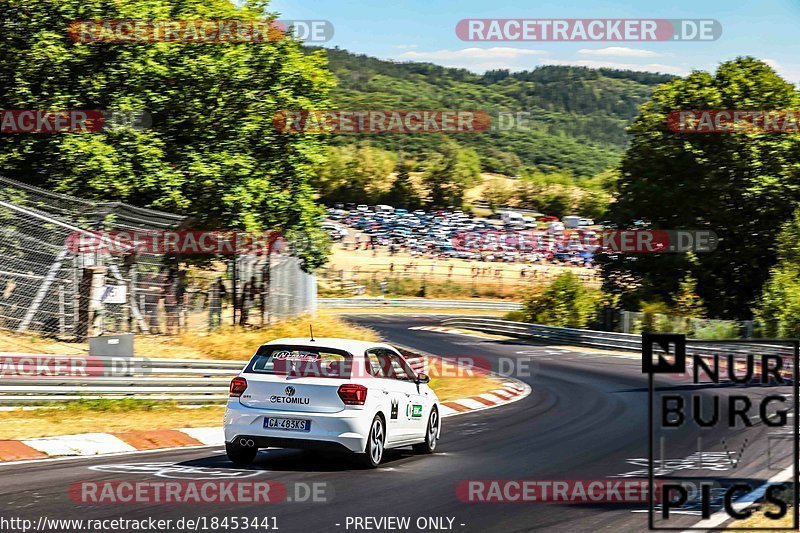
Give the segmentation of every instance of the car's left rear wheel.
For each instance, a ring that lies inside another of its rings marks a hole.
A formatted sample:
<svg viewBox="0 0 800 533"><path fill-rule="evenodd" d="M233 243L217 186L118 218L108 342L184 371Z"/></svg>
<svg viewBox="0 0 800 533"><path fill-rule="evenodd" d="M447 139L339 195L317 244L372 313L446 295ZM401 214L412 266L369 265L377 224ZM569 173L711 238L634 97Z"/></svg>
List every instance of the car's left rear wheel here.
<svg viewBox="0 0 800 533"><path fill-rule="evenodd" d="M236 442L226 442L225 447L227 456L234 464L243 466L252 464L258 452L258 448L254 446L242 446Z"/></svg>
<svg viewBox="0 0 800 533"><path fill-rule="evenodd" d="M379 415L375 415L368 436L363 459L364 465L370 468L376 468L380 463L383 457L385 446L386 435L383 420Z"/></svg>

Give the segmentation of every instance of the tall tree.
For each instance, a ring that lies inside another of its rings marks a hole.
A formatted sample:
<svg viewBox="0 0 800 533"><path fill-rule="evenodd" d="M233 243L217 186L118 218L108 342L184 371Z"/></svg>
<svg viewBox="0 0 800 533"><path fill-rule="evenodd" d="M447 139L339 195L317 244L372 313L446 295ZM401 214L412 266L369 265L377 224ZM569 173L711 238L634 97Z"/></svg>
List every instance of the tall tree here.
<svg viewBox="0 0 800 533"><path fill-rule="evenodd" d="M460 207L463 203L464 191L480 182L480 161L474 149L463 149L456 142L446 138L438 153L431 154L423 174L423 182L428 190L428 199L431 207Z"/></svg>
<svg viewBox="0 0 800 533"><path fill-rule="evenodd" d="M412 183L410 173L411 165L406 161L402 161L398 164L397 173L391 188L386 197L386 202L392 206L405 208L411 210L417 209L422 206L422 201Z"/></svg>
<svg viewBox="0 0 800 533"><path fill-rule="evenodd" d="M756 309L756 316L762 327L764 335L768 337L800 337L800 210L798 210L792 220L784 225L778 238L777 251L779 260L777 264L772 270Z"/></svg>
<svg viewBox="0 0 800 533"><path fill-rule="evenodd" d="M266 10L267 2L254 2L238 6L228 1L204 0L182 1L161 0L0 0L0 99L6 109L105 109L121 111L141 110L152 116L152 125L145 129L122 127L94 134L0 136L0 172L8 177L93 199L118 200L169 210L191 216L198 227L301 232L310 237L321 235L319 227L322 211L314 202L309 180L324 158L323 136L278 133L272 122L274 114L283 109L326 108L333 83L323 52L307 54L292 37L264 43L147 43L125 44L77 43L68 38L67 28L72 21L102 19L194 20L274 18ZM304 247L301 251L305 266L312 269L325 258L319 247Z"/></svg>
<svg viewBox="0 0 800 533"><path fill-rule="evenodd" d="M711 318L747 318L775 260L774 242L782 222L790 218L800 199L800 138L796 135L749 133L714 134L674 133L667 129L666 118L669 111L691 109L797 109L800 99L794 87L782 79L767 64L752 58L744 57L721 64L716 73L698 72L658 87L631 127L632 143L621 165L617 198L607 217L619 228L646 227L658 229L710 229L720 237L716 252L699 254L695 263L684 254L624 255L605 259L603 269L606 290L624 295L623 304L629 308L640 300L661 297L671 301L679 288L679 281L689 273L697 282L697 293L705 303Z"/></svg>

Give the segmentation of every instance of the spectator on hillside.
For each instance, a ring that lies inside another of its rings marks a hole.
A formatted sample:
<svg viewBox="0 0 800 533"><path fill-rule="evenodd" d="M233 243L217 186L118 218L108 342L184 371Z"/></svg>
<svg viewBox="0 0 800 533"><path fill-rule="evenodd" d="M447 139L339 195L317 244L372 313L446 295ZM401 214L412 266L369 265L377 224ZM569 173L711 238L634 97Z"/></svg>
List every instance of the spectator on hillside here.
<svg viewBox="0 0 800 533"><path fill-rule="evenodd" d="M168 334L173 333L173 329L179 324L179 316L180 304L183 293L180 287L180 278L173 268L168 273L163 286L164 301L164 305L166 316L166 330Z"/></svg>
<svg viewBox="0 0 800 533"><path fill-rule="evenodd" d="M163 273L150 272L144 278L140 285L140 289L144 294L144 303L145 307L144 311L150 334L160 334L159 315L159 304L165 290L165 285L166 277Z"/></svg>
<svg viewBox="0 0 800 533"><path fill-rule="evenodd" d="M255 276L252 276L244 285L242 291L242 302L239 325L243 327L249 325L249 316L257 295L257 284Z"/></svg>
<svg viewBox="0 0 800 533"><path fill-rule="evenodd" d="M221 324L221 317L223 305L227 296L227 290L223 282L221 277L217 277L209 289L209 329L213 329L218 328Z"/></svg>

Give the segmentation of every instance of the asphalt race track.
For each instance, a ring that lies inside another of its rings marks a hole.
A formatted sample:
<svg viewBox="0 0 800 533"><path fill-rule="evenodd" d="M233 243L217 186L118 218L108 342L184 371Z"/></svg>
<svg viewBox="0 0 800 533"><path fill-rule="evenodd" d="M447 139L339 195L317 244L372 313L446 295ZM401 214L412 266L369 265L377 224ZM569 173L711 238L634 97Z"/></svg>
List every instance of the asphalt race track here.
<svg viewBox="0 0 800 533"><path fill-rule="evenodd" d="M647 409L647 381L638 358L558 349L512 341L489 340L431 331L409 330L410 326L437 325L442 317L353 317L358 322L375 328L390 341L444 356L504 357L527 361L534 371L518 378L530 384L534 393L521 401L494 409L445 419L438 453L432 456L414 456L412 452L390 453L380 470L362 470L342 458L287 450L263 450L248 474L256 476L248 479L280 481L291 487L298 483L325 483L329 501L309 503L189 505L137 504L83 505L67 496L71 484L84 481L186 478L234 470L220 448L208 448L0 466L2 515L38 520L41 515L50 518L156 518L258 516L275 517L280 531L363 531L347 525L348 517L410 516L436 517L453 519L452 530L473 532L558 531L645 531L647 527L647 503L463 503L456 497L456 486L462 480L533 479L596 480L646 470L648 414ZM747 434L738 478L766 479L776 472L765 473L760 459L766 456L766 434L774 430L757 421L749 430L723 436L736 457ZM696 434L673 439L667 459L691 457L698 445ZM692 526L700 517L690 513L678 518L680 527ZM700 477L720 474L699 467L692 475ZM161 463L133 471L129 464ZM717 441L708 441L708 450L721 450ZM170 473L170 463L184 467ZM201 467L194 475L190 467ZM759 458L748 463L744 457Z"/></svg>

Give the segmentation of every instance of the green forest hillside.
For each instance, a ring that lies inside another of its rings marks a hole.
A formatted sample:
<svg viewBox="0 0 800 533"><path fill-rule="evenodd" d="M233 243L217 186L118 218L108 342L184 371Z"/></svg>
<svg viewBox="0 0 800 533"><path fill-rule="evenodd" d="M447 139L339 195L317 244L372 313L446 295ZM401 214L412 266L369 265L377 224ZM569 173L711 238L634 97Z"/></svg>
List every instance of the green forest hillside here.
<svg viewBox="0 0 800 533"><path fill-rule="evenodd" d="M336 107L343 109L477 109L490 111L495 125L500 112L528 112L529 122L527 130L495 131L480 134L468 133L453 136L461 146L474 148L478 153L483 171L517 176L524 166L544 172L565 171L578 176L590 176L616 165L627 144L626 128L657 85L672 80L673 76L652 73L562 66L543 66L530 71L516 73L500 70L478 75L463 69L448 68L426 63L397 63L355 54L339 49L327 49L329 64L339 83L331 95ZM438 148L442 136L418 135L370 135L372 145L395 152L403 151L414 156ZM348 136L334 136L333 144L352 144L355 138Z"/></svg>

